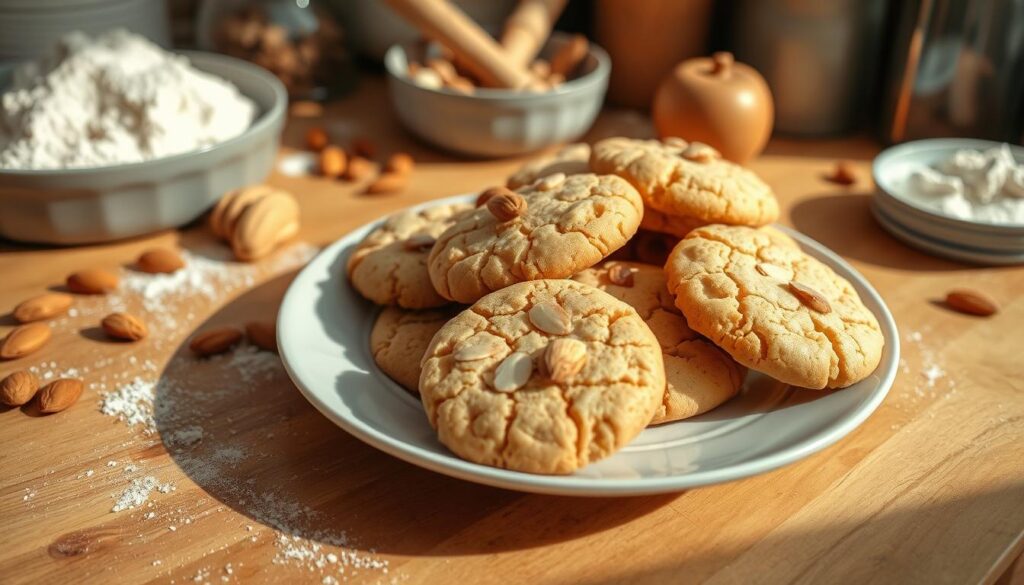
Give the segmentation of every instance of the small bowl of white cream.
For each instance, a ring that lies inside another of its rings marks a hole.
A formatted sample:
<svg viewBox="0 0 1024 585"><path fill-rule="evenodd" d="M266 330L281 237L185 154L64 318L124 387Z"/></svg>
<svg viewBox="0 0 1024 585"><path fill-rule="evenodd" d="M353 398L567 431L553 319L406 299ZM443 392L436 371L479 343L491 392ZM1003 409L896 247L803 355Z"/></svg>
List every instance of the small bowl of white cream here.
<svg viewBox="0 0 1024 585"><path fill-rule="evenodd" d="M872 206L873 213L884 228L903 241L928 252L964 261L987 264L1024 264L1024 147L978 139L929 139L902 144L883 151L874 161L873 174L878 190Z"/></svg>

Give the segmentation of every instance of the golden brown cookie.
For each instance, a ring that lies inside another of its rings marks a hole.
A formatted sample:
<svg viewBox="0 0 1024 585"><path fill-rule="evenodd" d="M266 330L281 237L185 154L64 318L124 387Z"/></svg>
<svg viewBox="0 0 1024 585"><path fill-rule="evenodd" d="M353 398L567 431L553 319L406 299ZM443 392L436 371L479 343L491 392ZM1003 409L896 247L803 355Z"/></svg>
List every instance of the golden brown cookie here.
<svg viewBox="0 0 1024 585"><path fill-rule="evenodd" d="M593 287L569 280L539 280L516 284L488 295L444 325L433 339L425 355L419 387L427 415L441 442L461 458L482 464L533 473L566 474L614 453L634 438L649 423L664 395L665 381L662 354L657 339L632 307Z"/></svg>
<svg viewBox="0 0 1024 585"><path fill-rule="evenodd" d="M590 164L594 172L613 174L623 177L637 189L648 206L670 216L691 218L704 224L721 223L736 225L760 226L776 221L779 212L778 204L770 187L751 171L724 159L708 146L670 138L665 141L612 138L597 143L593 146Z"/></svg>
<svg viewBox="0 0 1024 585"><path fill-rule="evenodd" d="M709 338L739 362L789 384L814 389L846 387L867 377L878 366L884 341L877 319L864 305L851 284L827 266L796 248L778 244L769 234L752 228L715 225L696 229L680 242L672 252L666 265L668 287L690 327Z"/></svg>
<svg viewBox="0 0 1024 585"><path fill-rule="evenodd" d="M651 422L657 424L689 418L713 409L736 395L742 385L747 370L723 351L688 327L685 319L673 302L672 296L667 290L663 271L660 267L630 262L606 262L602 265L580 272L574 279L602 290L633 307L656 335L663 351L667 385L661 404Z"/></svg>
<svg viewBox="0 0 1024 585"><path fill-rule="evenodd" d="M429 257L429 273L435 289L445 298L464 303L471 303L491 292L518 282L548 278L566 278L597 263L625 244L638 228L642 214L642 203L635 189L619 177L588 174L566 176L555 174L516 191L518 202L496 209L492 201L470 213L463 215L440 236Z"/></svg>
<svg viewBox="0 0 1024 585"><path fill-rule="evenodd" d="M430 310L408 310L397 307L384 307L378 315L370 334L370 348L375 362L386 375L412 394L419 395L418 384L421 370L420 362L432 338L440 328L458 312L459 308L453 306Z"/></svg>
<svg viewBox="0 0 1024 585"><path fill-rule="evenodd" d="M380 226L371 231L349 256L347 267L349 279L356 290L366 298L380 305L397 305L404 308L415 309L438 307L450 302L434 290L427 271L427 259L436 237L452 224L457 216L472 209L471 204L460 203L429 207L421 211L405 211L397 213L384 220Z"/></svg>
<svg viewBox="0 0 1024 585"><path fill-rule="evenodd" d="M591 152L589 144L584 143L576 143L567 145L552 155L543 156L530 161L525 164L508 178L506 184L508 188L515 189L532 184L538 179L557 173L570 175L590 172L589 161Z"/></svg>

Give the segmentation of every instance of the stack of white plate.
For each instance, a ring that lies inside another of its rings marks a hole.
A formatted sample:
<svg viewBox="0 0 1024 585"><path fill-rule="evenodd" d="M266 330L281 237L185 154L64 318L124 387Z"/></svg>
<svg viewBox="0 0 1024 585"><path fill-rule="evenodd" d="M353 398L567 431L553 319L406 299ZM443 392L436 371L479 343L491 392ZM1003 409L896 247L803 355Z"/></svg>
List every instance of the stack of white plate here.
<svg viewBox="0 0 1024 585"><path fill-rule="evenodd" d="M961 219L951 217L905 196L899 187L910 172L921 165L932 166L947 159L960 149L986 150L1001 145L997 142L971 139L931 139L902 144L883 151L873 162L873 174L877 189L872 206L872 212L882 227L907 244L932 254L962 261L983 264L1024 264L1024 224L1001 224ZM1024 163L1024 147L1010 146L1017 163Z"/></svg>
<svg viewBox="0 0 1024 585"><path fill-rule="evenodd" d="M34 58L44 53L65 34L76 30L95 35L120 27L142 35L165 47L170 47L170 35L166 0L0 0L0 63L11 63Z"/></svg>

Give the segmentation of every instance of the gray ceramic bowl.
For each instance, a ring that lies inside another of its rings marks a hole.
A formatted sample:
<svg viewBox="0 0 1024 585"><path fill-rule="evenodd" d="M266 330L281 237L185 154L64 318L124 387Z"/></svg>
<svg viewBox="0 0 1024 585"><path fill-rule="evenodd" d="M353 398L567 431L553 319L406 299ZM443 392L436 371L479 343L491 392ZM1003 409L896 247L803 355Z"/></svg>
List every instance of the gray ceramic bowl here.
<svg viewBox="0 0 1024 585"><path fill-rule="evenodd" d="M446 89L429 89L414 84L406 75L410 55L415 55L415 45L395 45L390 48L385 57L392 102L400 120L410 131L428 142L449 150L473 156L494 157L518 155L579 138L591 127L601 107L607 88L611 65L608 56L601 48L591 44L589 53L581 66L581 75L547 93L534 93L505 90L479 89L472 95L465 95ZM568 39L568 35L555 34L541 54L546 56Z"/></svg>
<svg viewBox="0 0 1024 585"><path fill-rule="evenodd" d="M64 170L0 170L0 236L20 241L59 244L77 244L114 240L179 226L194 220L229 190L264 180L270 171L277 152L287 104L287 96L283 85L270 73L245 61L213 53L184 52L196 68L219 76L235 84L241 92L257 104L260 112L248 130L237 137L200 150L144 162L113 166ZM7 85L7 75L1 75L0 87Z"/></svg>

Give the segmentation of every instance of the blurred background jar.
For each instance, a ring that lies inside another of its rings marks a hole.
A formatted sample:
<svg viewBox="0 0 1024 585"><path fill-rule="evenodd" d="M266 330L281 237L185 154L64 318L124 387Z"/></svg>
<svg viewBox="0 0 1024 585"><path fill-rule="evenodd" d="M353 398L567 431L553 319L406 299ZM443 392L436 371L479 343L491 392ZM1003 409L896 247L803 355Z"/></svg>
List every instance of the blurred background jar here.
<svg viewBox="0 0 1024 585"><path fill-rule="evenodd" d="M343 30L327 8L316 0L203 0L197 15L196 38L199 48L218 52L250 61L273 72L285 84L291 98L323 100L347 91L353 86L354 69L346 49Z"/></svg>
<svg viewBox="0 0 1024 585"><path fill-rule="evenodd" d="M805 136L821 136L847 133L863 125L868 115L878 115L865 106L876 102L880 87L878 71L880 66L887 13L887 2L882 0L739 0L734 3L732 45L736 59L754 67L766 78L775 100L775 129L781 133Z"/></svg>
<svg viewBox="0 0 1024 585"><path fill-rule="evenodd" d="M681 60L707 54L712 15L712 0L599 0L596 4L594 19L594 31L597 42L608 52L613 64L609 84L609 101L616 105L647 109L659 84Z"/></svg>
<svg viewBox="0 0 1024 585"><path fill-rule="evenodd" d="M958 136L1024 143L1024 0L907 0L900 3L899 25L892 53L887 83L883 138L890 143L924 138Z"/></svg>

